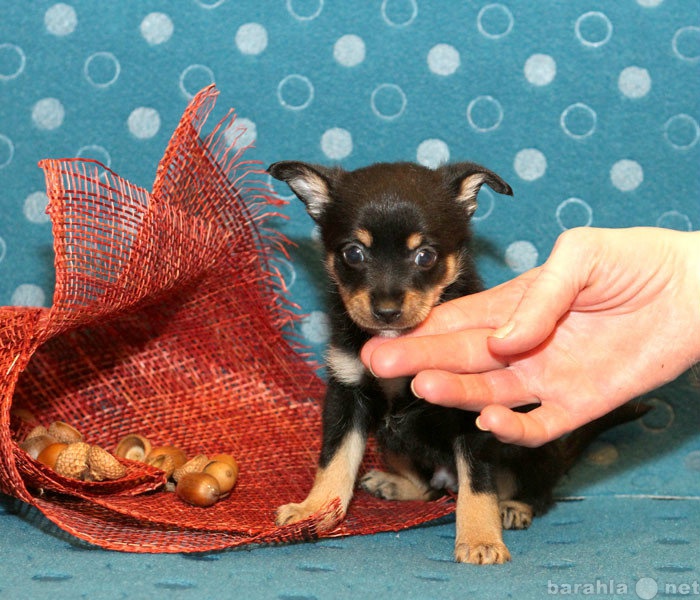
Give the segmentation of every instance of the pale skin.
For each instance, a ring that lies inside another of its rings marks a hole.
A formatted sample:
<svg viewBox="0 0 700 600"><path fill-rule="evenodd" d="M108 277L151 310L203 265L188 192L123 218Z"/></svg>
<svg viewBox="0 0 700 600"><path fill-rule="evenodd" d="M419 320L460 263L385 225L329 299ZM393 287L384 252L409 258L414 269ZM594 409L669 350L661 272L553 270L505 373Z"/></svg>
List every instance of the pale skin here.
<svg viewBox="0 0 700 600"><path fill-rule="evenodd" d="M610 229L578 228L562 233L546 263L492 289L436 306L421 326L398 339L372 338L362 350L362 361L377 377L413 376L413 392L430 402L480 412L477 424L504 442L538 447L675 378L700 360L700 232L680 232L655 228ZM529 413L513 412L512 408L534 402L540 405Z"/></svg>

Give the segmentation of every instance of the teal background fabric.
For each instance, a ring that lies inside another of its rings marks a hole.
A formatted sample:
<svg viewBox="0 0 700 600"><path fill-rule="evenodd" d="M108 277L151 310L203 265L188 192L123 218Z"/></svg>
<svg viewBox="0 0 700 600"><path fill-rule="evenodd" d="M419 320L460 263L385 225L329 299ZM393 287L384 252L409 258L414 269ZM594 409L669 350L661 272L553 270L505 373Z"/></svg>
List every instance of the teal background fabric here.
<svg viewBox="0 0 700 600"><path fill-rule="evenodd" d="M449 160L475 160L496 171L514 187L514 199L482 189L474 221L480 270L491 286L544 261L561 231L577 226L622 227L641 225L700 230L700 3L696 0L555 1L321 0L122 0L104 3L87 0L16 2L0 0L0 305L50 305L53 291L53 252L40 159L76 156L98 160L134 183L149 189L164 148L188 101L203 87L215 82L220 92L212 123L232 106L249 131L239 144L254 143L249 156L266 164L288 158L356 168L377 161L414 160L432 167ZM630 597L650 597L654 587L698 582L700 526L700 383L692 372L645 398L656 407L647 417L599 440L560 488L560 496L581 500L561 504L526 532L507 534L515 562L502 568L479 571L451 563L451 522L393 535L210 555L194 561L180 557L125 557L78 545L8 499L0 502L0 595L19 598L29 588L33 597L214 597L206 578L247 591L247 597L322 598L370 595L366 580L376 568L376 590L389 597L539 597L567 591L547 584L614 582L627 585ZM289 261L280 256L279 267L303 318L297 330L320 362L328 333L323 305L323 276L313 224L285 185L270 181L277 193L290 201L273 224L296 244ZM115 573L138 572L137 579L115 579Z"/></svg>

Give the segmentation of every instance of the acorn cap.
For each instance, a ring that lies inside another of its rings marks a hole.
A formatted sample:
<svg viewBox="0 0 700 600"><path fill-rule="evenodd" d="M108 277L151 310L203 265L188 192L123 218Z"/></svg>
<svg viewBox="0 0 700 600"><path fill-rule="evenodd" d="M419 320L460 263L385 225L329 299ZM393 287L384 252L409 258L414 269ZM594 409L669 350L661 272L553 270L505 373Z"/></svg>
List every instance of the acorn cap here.
<svg viewBox="0 0 700 600"><path fill-rule="evenodd" d="M122 477L126 474L126 467L107 451L98 446L90 446L87 457L87 462L89 469L89 474L92 480L98 481L118 479Z"/></svg>
<svg viewBox="0 0 700 600"><path fill-rule="evenodd" d="M174 470L172 477L177 483L186 473L197 472L201 472L210 461L206 455L202 454L193 457L180 467Z"/></svg>
<svg viewBox="0 0 700 600"><path fill-rule="evenodd" d="M150 441L144 436L137 434L129 434L120 440L115 451L115 456L137 461L144 462L152 447Z"/></svg>
<svg viewBox="0 0 700 600"><path fill-rule="evenodd" d="M37 425L29 432L25 438L25 442L33 438L38 437L42 435L48 435L48 431L47 428L41 425Z"/></svg>
<svg viewBox="0 0 700 600"><path fill-rule="evenodd" d="M54 437L60 442L68 444L84 440L82 434L72 426L62 421L55 421L49 425L48 433Z"/></svg>
<svg viewBox="0 0 700 600"><path fill-rule="evenodd" d="M70 444L62 451L58 455L54 467L54 471L59 474L68 477L76 479L82 479L88 468L87 459L90 446L84 442L75 442Z"/></svg>

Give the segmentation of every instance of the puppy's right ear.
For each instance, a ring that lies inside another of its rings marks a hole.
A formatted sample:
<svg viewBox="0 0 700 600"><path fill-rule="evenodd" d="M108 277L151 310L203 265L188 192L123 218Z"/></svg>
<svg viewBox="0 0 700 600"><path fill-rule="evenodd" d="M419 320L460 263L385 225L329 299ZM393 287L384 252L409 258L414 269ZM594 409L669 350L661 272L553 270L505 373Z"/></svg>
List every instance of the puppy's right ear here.
<svg viewBox="0 0 700 600"><path fill-rule="evenodd" d="M314 220L319 220L331 198L331 187L338 170L296 161L281 161L270 165L267 170L270 175L276 179L286 182L295 194L306 206L308 212Z"/></svg>

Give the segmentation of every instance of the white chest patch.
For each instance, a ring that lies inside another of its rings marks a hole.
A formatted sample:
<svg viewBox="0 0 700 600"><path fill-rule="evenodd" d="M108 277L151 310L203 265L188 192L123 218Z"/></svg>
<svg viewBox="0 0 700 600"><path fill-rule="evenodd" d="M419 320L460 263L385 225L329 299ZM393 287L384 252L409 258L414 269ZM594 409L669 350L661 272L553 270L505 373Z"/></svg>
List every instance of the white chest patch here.
<svg viewBox="0 0 700 600"><path fill-rule="evenodd" d="M334 346L330 346L327 351L326 358L326 364L331 374L339 381L347 385L358 385L365 375L367 371L363 364L357 356L352 353L342 350Z"/></svg>

